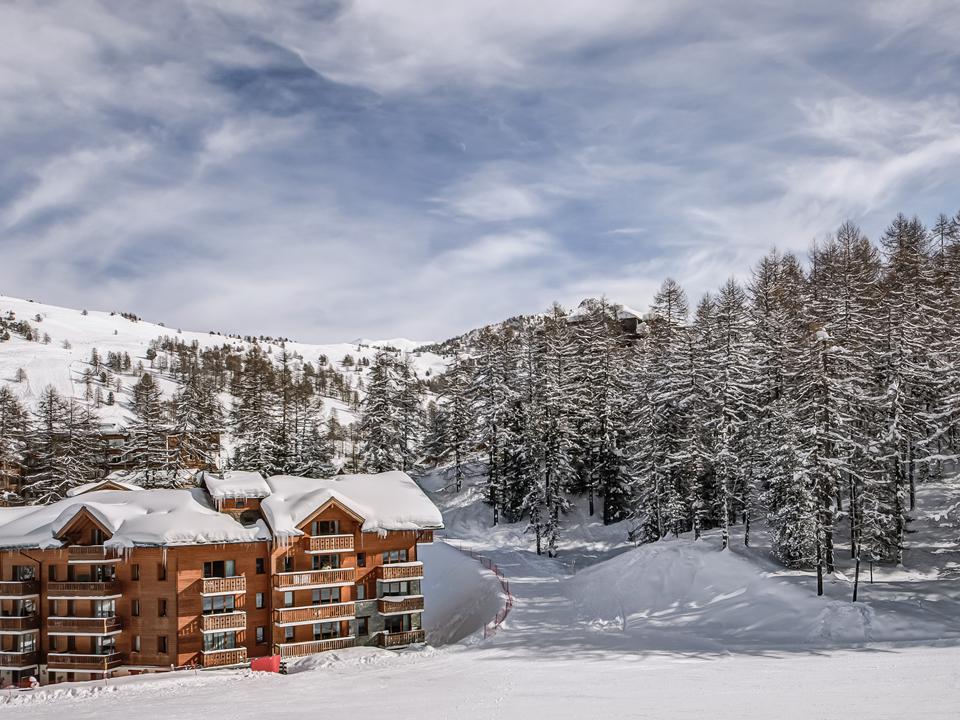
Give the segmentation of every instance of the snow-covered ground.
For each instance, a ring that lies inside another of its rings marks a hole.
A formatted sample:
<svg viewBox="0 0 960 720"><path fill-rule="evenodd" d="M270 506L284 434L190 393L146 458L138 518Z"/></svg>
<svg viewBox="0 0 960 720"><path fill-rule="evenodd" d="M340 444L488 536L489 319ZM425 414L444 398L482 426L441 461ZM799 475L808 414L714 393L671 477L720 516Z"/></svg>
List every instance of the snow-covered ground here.
<svg viewBox="0 0 960 720"><path fill-rule="evenodd" d="M848 558L827 582L827 597L817 599L812 574L783 570L771 560L763 532L754 532L755 546L721 552L712 535L697 543L684 537L634 549L626 540L626 525L604 527L577 505L567 519L568 532L557 560L536 556L521 524L489 528L489 515L471 478L459 494L448 488L449 476L435 474L421 481L444 512L446 541L425 549L428 608L425 621L432 647L398 653L362 648L303 660L288 677L237 671L182 673L51 688L13 696L0 714L13 718L98 718L155 717L308 718L334 707L338 713L371 713L430 719L635 717L683 719L688 718L957 718L960 705L960 580L956 513L926 513L925 502L945 508L944 494L960 496L960 489L945 484L922 487L904 568L875 568L873 584L865 572L861 603L851 604ZM493 558L508 578L515 605L499 633L484 640L481 628L503 604L499 584L457 545Z"/></svg>

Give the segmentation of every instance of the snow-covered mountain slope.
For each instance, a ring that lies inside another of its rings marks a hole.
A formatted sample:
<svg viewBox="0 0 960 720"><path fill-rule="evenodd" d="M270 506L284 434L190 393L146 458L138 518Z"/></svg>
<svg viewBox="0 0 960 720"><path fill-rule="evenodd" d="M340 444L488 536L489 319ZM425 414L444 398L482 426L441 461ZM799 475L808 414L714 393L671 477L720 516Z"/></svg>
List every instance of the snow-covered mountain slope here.
<svg viewBox="0 0 960 720"><path fill-rule="evenodd" d="M51 385L65 396L83 397L82 374L95 347L103 358L108 352L129 353L135 366L138 360L150 367L146 355L151 341L163 336L169 336L187 344L195 342L203 349L228 344L244 353L253 343L211 332L199 332L168 327L142 320L132 320L118 313L71 309L0 295L0 318L12 312L17 320L27 321L42 336L49 335L49 343L29 341L14 333L8 342L0 343L0 383L7 383L26 404L31 405L47 385ZM334 366L340 368L345 357L373 359L378 347L391 347L409 353L418 374L428 376L442 372L446 361L438 355L426 352L413 352L414 348L428 343L402 339L392 339L385 341L315 344L290 341L285 343L287 351L315 364L322 355ZM103 421L125 423L130 419L130 412L126 403L100 407L98 412ZM162 373L154 373L166 398L176 389L176 383ZM327 406L345 415L342 420L349 423L351 417L348 407L338 400L330 399ZM120 374L123 392L127 392L138 379L130 374ZM276 342L262 341L260 347L273 353L280 349ZM350 372L359 377L366 369L356 363ZM26 374L25 382L17 382L17 373L21 368Z"/></svg>

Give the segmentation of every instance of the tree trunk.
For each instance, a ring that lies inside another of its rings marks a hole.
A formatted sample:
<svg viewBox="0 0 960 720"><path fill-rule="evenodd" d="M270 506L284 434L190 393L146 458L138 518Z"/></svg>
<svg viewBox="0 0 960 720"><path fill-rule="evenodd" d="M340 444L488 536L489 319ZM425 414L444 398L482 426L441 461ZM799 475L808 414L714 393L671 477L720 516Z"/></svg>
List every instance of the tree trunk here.
<svg viewBox="0 0 960 720"><path fill-rule="evenodd" d="M858 598L858 591L860 571L860 566L861 564L859 554L856 556L855 577L852 602L857 602Z"/></svg>

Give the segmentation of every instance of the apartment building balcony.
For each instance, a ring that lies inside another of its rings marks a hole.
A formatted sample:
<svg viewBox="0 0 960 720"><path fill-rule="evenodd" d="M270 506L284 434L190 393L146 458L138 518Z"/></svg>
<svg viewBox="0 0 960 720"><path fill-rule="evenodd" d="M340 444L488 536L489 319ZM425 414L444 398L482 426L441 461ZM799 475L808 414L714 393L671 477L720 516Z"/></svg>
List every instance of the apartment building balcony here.
<svg viewBox="0 0 960 720"><path fill-rule="evenodd" d="M38 655L35 651L23 652L0 651L0 670L14 670L30 668L38 665Z"/></svg>
<svg viewBox="0 0 960 720"><path fill-rule="evenodd" d="M32 614L33 615L13 616L0 616L0 634L22 634L37 631L40 626L40 619L38 615Z"/></svg>
<svg viewBox="0 0 960 720"><path fill-rule="evenodd" d="M434 530L422 530L424 531L419 531L417 540L418 544L432 544L434 540Z"/></svg>
<svg viewBox="0 0 960 720"><path fill-rule="evenodd" d="M352 620L355 615L355 602L343 602L299 607L279 608L275 610L275 624L282 627L336 620Z"/></svg>
<svg viewBox="0 0 960 720"><path fill-rule="evenodd" d="M67 547L68 553L68 564L93 564L116 563L120 562L122 558L116 548L108 548L101 545L82 546L76 545Z"/></svg>
<svg viewBox="0 0 960 720"><path fill-rule="evenodd" d="M286 659L324 652L328 651L354 647L356 643L355 637L351 636L294 643L285 643L279 645L281 658Z"/></svg>
<svg viewBox="0 0 960 720"><path fill-rule="evenodd" d="M424 609L424 600L423 596L402 596L394 598L390 597L382 598L378 600L378 612L382 615L394 615L415 612L422 612Z"/></svg>
<svg viewBox="0 0 960 720"><path fill-rule="evenodd" d="M378 634L377 639L377 646L385 648L391 648L402 647L414 644L421 644L425 642L425 631L421 629L402 632L391 633L385 631Z"/></svg>
<svg viewBox="0 0 960 720"><path fill-rule="evenodd" d="M203 578L200 595L204 596L245 594L246 590L246 576L232 576L230 577Z"/></svg>
<svg viewBox="0 0 960 720"><path fill-rule="evenodd" d="M115 616L101 617L48 617L46 623L47 635L106 636L121 633L122 626L120 618Z"/></svg>
<svg viewBox="0 0 960 720"><path fill-rule="evenodd" d="M49 582L47 586L48 599L55 600L84 599L113 599L121 597L120 583L115 580L99 582L76 581L64 582Z"/></svg>
<svg viewBox="0 0 960 720"><path fill-rule="evenodd" d="M39 583L35 580L0 581L0 599L18 599L39 596Z"/></svg>
<svg viewBox="0 0 960 720"><path fill-rule="evenodd" d="M201 666L207 668L220 667L243 664L247 662L247 649L244 647L219 650L203 651L201 658Z"/></svg>
<svg viewBox="0 0 960 720"><path fill-rule="evenodd" d="M120 653L101 654L55 653L47 653L47 664L48 670L92 672L106 672L117 667L122 664L122 657Z"/></svg>
<svg viewBox="0 0 960 720"><path fill-rule="evenodd" d="M201 616L201 632L216 632L232 630L242 630L246 628L246 614L243 610L227 613L209 614Z"/></svg>
<svg viewBox="0 0 960 720"><path fill-rule="evenodd" d="M312 536L308 537L308 546L306 550L307 553L335 553L352 552L354 549L354 536L350 534L337 534L333 535Z"/></svg>
<svg viewBox="0 0 960 720"><path fill-rule="evenodd" d="M398 581L423 579L423 563L419 561L412 561L414 562L394 563L377 566L377 579L380 581Z"/></svg>
<svg viewBox="0 0 960 720"><path fill-rule="evenodd" d="M274 588L278 591L289 591L301 589L313 589L317 588L343 586L353 584L355 572L353 568L339 568L335 569L279 573L275 575Z"/></svg>

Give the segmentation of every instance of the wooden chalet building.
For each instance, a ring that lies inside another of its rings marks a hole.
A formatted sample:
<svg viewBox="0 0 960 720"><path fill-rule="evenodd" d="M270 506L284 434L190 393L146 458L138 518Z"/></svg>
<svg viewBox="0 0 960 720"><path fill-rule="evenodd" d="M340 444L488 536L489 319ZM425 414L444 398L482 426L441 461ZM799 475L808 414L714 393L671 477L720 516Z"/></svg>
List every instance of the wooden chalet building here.
<svg viewBox="0 0 960 720"><path fill-rule="evenodd" d="M321 480L282 476L265 479L255 473L235 472L204 477L202 488L162 490L93 487L51 505L0 508L0 685L10 685L33 676L46 683L164 670L191 665L205 668L243 664L254 657L276 654L289 658L362 644L398 647L424 642L422 568L417 545L432 541L432 531L443 526L439 511L406 474L351 475Z"/></svg>

